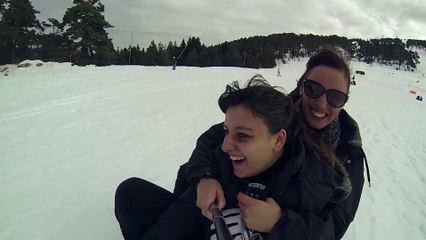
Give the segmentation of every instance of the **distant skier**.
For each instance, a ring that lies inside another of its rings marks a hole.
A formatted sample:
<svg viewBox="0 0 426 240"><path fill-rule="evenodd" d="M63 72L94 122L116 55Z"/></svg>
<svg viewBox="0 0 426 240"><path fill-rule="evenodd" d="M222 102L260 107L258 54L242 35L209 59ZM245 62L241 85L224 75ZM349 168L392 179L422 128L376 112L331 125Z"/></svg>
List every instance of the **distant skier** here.
<svg viewBox="0 0 426 240"><path fill-rule="evenodd" d="M351 78L352 80L350 82L351 85L356 85L355 76L355 75Z"/></svg>
<svg viewBox="0 0 426 240"><path fill-rule="evenodd" d="M177 61L175 57L173 57L173 61L172 70L176 70Z"/></svg>
<svg viewBox="0 0 426 240"><path fill-rule="evenodd" d="M277 76L281 77L280 70L280 68L278 68L277 72Z"/></svg>

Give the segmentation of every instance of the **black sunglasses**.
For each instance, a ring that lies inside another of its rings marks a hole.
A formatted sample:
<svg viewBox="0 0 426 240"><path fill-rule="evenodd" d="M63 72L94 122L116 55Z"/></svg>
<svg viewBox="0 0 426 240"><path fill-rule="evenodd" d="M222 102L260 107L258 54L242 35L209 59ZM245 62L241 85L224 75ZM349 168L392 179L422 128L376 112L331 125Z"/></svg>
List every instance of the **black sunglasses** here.
<svg viewBox="0 0 426 240"><path fill-rule="evenodd" d="M342 107L347 101L349 97L347 94L341 91L333 89L326 89L320 84L319 83L309 79L305 79L303 82L304 93L310 98L317 99L323 95L325 92L326 96L327 102L331 107L338 108Z"/></svg>

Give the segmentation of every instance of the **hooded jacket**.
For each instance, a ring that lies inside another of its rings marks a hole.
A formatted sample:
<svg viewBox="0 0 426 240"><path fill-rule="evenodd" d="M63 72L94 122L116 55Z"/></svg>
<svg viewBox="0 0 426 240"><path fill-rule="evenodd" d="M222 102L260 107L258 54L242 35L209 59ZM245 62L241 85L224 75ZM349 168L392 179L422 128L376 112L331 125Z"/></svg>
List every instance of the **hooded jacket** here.
<svg viewBox="0 0 426 240"><path fill-rule="evenodd" d="M319 214L324 207L330 202L336 203L340 202L349 195L351 190L349 182L348 175L342 167L337 171L330 165L321 159L317 153L299 139L296 139L290 143L286 143L284 152L277 162L259 175L241 179L235 176L233 172L232 162L227 154L219 150L215 150L215 162L213 167L219 181L223 189L227 203L224 209L233 208L238 208L237 194L244 189L250 183L259 183L266 186L267 197L273 198L283 210L283 217L286 221L279 221L269 234L262 234L265 239L275 240L282 239L309 239L307 232L310 232L309 227L305 224L304 215L315 214ZM290 224L293 226L299 226L297 232L286 228L285 224ZM293 212L297 212L302 214L288 218L287 210Z"/></svg>
<svg viewBox="0 0 426 240"><path fill-rule="evenodd" d="M295 138L286 142L284 154L270 167L256 176L244 178L239 178L233 173L232 159L218 147L213 152L213 159L207 163L211 171L222 186L225 195L226 203L224 210L225 219L234 238L244 233L245 227L242 222L238 206L237 196L239 192L244 191L248 184L260 184L266 187L266 195L276 201L283 211L283 218L274 227L271 233L260 233L264 239L276 240L281 239L309 239L310 230L304 218L312 214L319 214L324 207L330 202L337 203L347 197L351 190L347 174L342 167L338 172L329 164L321 159L317 153L299 139ZM197 239L210 239L215 233L212 223L206 220L195 205L196 197L196 189L191 187L183 193L179 199L168 206L151 229L144 237L144 239L191 239L190 234L198 229ZM299 226L294 230L287 227ZM300 214L291 214L295 212Z"/></svg>
<svg viewBox="0 0 426 240"><path fill-rule="evenodd" d="M314 212L302 214L291 208L283 208L286 213L285 217L281 218L274 228L268 239L273 239L277 238L288 239L341 239L355 216L359 203L364 183L364 159L366 160L364 152L362 148L362 142L357 123L353 120L345 110L342 110L339 115L341 130L340 141L336 149L336 155L342 161L342 165L349 175L352 190L348 197L341 202L333 201L329 201L320 212ZM214 149L221 145L224 135L222 124L216 124L200 136L197 141L197 145L192 154L188 163L182 166L179 172L175 187L175 193L182 192L186 187L186 181L182 178L183 172L186 172L186 178L191 185L195 186L201 178L206 177L218 178L218 175L212 166L211 160L214 155ZM370 183L367 161L365 161L367 169L367 176ZM287 199L293 197L286 195Z"/></svg>

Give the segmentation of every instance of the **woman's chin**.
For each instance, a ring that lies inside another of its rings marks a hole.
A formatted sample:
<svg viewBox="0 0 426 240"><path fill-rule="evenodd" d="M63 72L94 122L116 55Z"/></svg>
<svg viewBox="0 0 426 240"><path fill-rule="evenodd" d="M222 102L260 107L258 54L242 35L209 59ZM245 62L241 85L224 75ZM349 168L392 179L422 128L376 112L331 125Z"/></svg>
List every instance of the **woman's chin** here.
<svg viewBox="0 0 426 240"><path fill-rule="evenodd" d="M247 175L247 170L246 172L247 166L247 160L243 160L241 161L234 161L232 162L234 171L234 173L237 177L242 178L246 177Z"/></svg>
<svg viewBox="0 0 426 240"><path fill-rule="evenodd" d="M246 176L247 175L242 172L238 171L237 172L234 168L234 172L235 176L237 176L239 178L245 178Z"/></svg>

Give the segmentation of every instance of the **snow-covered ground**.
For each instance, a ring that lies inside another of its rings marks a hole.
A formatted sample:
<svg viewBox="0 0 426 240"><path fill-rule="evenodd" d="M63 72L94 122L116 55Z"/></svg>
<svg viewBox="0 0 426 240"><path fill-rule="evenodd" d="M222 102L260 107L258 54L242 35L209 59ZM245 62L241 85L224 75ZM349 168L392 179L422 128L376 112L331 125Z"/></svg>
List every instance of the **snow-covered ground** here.
<svg viewBox="0 0 426 240"><path fill-rule="evenodd" d="M222 121L224 117L217 105L217 99L227 84L235 80L244 82L256 73L262 73L272 84L282 86L290 91L295 87L297 78L303 73L305 61L291 61L280 67L282 77L277 77L277 69L249 69L225 67L197 68L179 66L175 72L169 67L146 67L140 66L78 67L65 63L45 63L38 68L32 61L32 66L23 69L8 65L9 69L0 73L0 187L1 191L0 212L0 239L16 240L85 239L123 239L113 213L115 189L122 180L134 176L144 178L172 190L178 166L187 161L194 147L197 137L212 124ZM426 169L426 130L424 122L426 118L426 102L415 101L416 96L408 94L410 90L416 90L418 95L425 95L426 64L420 64L417 72L396 71L393 67L382 66L353 62L352 69L366 71L366 76L356 75L357 85L351 87L350 100L345 108L359 123L372 178L372 187L365 186L359 210L344 239L348 240L359 239L426 239L426 179L424 173ZM426 62L426 53L421 51L422 60Z"/></svg>

